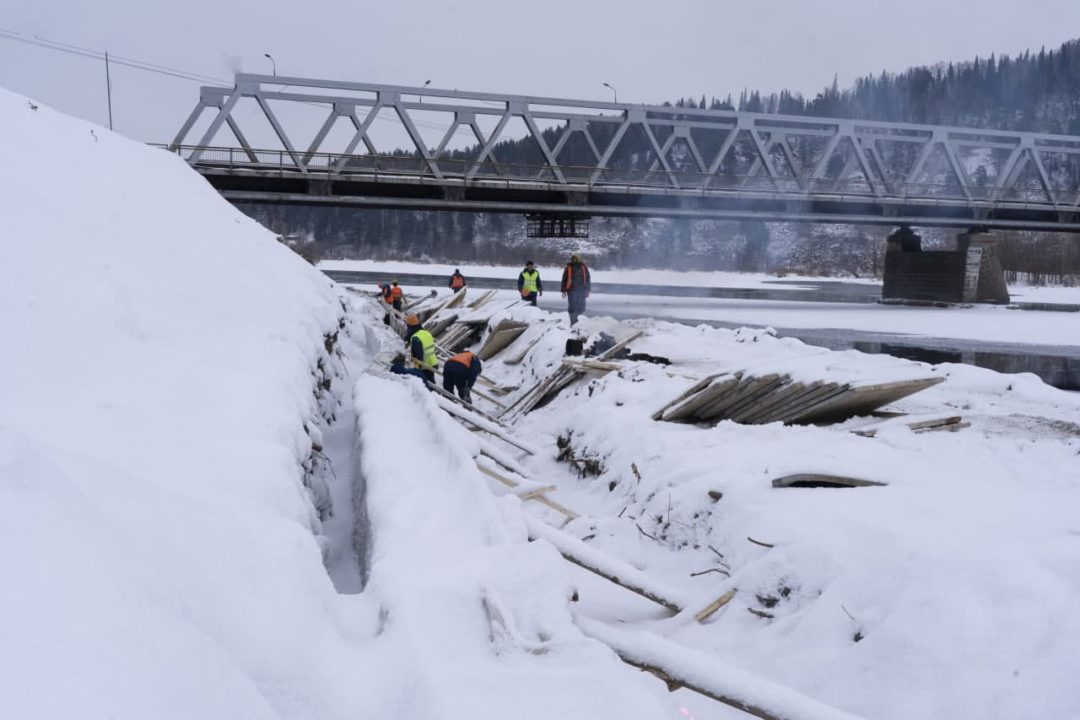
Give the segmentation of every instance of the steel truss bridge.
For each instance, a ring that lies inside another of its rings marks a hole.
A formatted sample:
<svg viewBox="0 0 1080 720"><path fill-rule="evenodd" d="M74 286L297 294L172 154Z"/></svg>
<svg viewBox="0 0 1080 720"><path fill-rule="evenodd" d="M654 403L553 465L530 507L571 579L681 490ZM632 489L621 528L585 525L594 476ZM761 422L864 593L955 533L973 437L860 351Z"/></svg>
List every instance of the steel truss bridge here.
<svg viewBox="0 0 1080 720"><path fill-rule="evenodd" d="M233 88L202 87L198 103L168 149L181 155L232 202L547 214L558 217L629 216L740 219L1041 230L1080 232L1080 137L924 125L614 103L247 74L237 74ZM391 124L399 147L376 147L373 130ZM276 148L254 147L247 139L252 131L277 140ZM312 133L296 120L318 112L322 124ZM529 162L500 161L512 151Z"/></svg>

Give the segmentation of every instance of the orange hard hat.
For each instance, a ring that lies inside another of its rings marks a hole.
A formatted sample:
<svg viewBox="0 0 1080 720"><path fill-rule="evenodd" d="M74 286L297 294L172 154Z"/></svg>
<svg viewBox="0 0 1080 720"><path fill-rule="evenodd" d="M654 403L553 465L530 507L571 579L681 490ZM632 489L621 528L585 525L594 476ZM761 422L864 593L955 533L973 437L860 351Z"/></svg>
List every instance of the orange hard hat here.
<svg viewBox="0 0 1080 720"><path fill-rule="evenodd" d="M416 314L410 314L406 319L406 324L412 326L421 324L419 318Z"/></svg>

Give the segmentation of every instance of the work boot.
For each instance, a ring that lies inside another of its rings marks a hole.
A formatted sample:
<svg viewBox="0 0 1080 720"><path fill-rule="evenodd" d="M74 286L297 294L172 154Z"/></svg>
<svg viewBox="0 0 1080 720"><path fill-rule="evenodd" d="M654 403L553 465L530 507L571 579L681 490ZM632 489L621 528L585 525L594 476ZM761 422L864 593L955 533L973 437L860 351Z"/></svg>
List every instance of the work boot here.
<svg viewBox="0 0 1080 720"><path fill-rule="evenodd" d="M471 404L471 394L468 388L461 391L461 398L465 403Z"/></svg>

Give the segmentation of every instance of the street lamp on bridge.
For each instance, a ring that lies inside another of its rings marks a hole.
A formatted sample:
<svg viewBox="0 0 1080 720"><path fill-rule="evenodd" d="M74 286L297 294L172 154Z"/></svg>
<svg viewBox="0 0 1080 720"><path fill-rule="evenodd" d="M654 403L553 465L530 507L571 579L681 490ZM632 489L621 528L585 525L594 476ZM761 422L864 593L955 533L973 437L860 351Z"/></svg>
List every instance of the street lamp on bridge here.
<svg viewBox="0 0 1080 720"><path fill-rule="evenodd" d="M268 58L272 64L272 73L276 78L276 63L273 57L268 53L264 53L264 57Z"/></svg>
<svg viewBox="0 0 1080 720"><path fill-rule="evenodd" d="M423 83L421 87L421 91L429 85L430 85L431 81L430 78ZM419 103L422 104L422 99L423 97L422 92L419 95Z"/></svg>
<svg viewBox="0 0 1080 720"><path fill-rule="evenodd" d="M608 88L613 91L614 97L614 102L616 103L618 102L617 95L617 90L607 82L603 82L602 85Z"/></svg>

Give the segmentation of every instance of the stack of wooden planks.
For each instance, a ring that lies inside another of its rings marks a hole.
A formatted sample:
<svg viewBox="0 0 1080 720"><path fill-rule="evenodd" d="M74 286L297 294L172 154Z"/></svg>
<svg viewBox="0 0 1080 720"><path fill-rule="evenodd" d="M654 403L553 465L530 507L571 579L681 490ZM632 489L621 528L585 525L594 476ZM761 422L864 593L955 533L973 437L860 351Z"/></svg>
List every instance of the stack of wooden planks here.
<svg viewBox="0 0 1080 720"><path fill-rule="evenodd" d="M653 414L653 419L678 422L711 423L728 420L745 424L830 422L870 412L882 406L942 382L944 378L936 375L883 382L864 381L854 382L827 379L808 381L795 381L788 374L772 373L759 375L748 372L738 371L709 376L703 379Z"/></svg>

